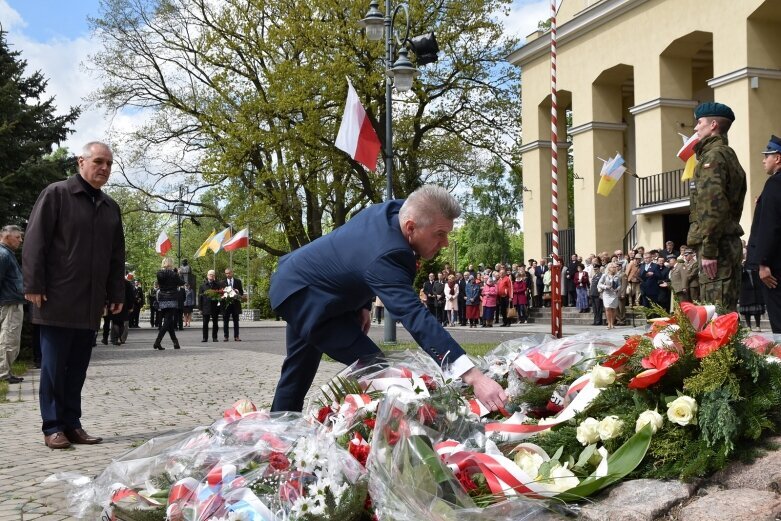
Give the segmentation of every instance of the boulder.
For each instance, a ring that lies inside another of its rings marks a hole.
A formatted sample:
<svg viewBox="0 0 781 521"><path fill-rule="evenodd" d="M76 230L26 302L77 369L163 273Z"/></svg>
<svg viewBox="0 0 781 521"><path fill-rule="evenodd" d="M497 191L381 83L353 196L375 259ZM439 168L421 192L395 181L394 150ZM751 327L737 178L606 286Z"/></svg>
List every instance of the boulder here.
<svg viewBox="0 0 781 521"><path fill-rule="evenodd" d="M583 507L579 519L586 521L652 521L665 514L675 505L691 496L696 489L696 485L673 481L665 481L645 479L622 482L605 493L593 499L596 501Z"/></svg>
<svg viewBox="0 0 781 521"><path fill-rule="evenodd" d="M681 509L678 517L678 521L775 521L781 513L781 496L773 492L756 490L747 488L739 488L713 492L692 502Z"/></svg>

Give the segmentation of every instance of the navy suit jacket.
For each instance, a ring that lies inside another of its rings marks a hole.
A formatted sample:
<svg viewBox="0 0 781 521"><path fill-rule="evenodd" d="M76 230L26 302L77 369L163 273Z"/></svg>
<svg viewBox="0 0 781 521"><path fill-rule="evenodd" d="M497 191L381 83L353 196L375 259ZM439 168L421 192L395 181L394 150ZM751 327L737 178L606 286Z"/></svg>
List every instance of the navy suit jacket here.
<svg viewBox="0 0 781 521"><path fill-rule="evenodd" d="M661 276L661 270L656 262L652 262L647 271L644 262L640 266L641 289L645 295L654 296L658 296L660 290L659 283L663 280ZM646 273L652 273L653 275L649 277Z"/></svg>
<svg viewBox="0 0 781 521"><path fill-rule="evenodd" d="M781 268L781 243L778 238L781 233L781 173L776 172L766 181L761 194L757 200L747 247L746 267L756 271L760 265L769 266L775 277Z"/></svg>
<svg viewBox="0 0 781 521"><path fill-rule="evenodd" d="M416 255L400 229L398 214L403 200L394 200L368 207L334 231L280 258L277 271L272 275L269 295L272 307L276 310L290 297L296 293L296 300L307 304L296 309L285 306L283 317L303 338L316 344L316 331L327 330L329 343L339 342L349 346L355 338L356 327L320 327L325 323L336 320L354 321L358 311L366 307L375 294L380 298L391 315L400 320L416 341L438 364L451 363L464 354L463 350L421 302L413 287L413 282L416 272ZM333 338L335 334L344 338Z"/></svg>

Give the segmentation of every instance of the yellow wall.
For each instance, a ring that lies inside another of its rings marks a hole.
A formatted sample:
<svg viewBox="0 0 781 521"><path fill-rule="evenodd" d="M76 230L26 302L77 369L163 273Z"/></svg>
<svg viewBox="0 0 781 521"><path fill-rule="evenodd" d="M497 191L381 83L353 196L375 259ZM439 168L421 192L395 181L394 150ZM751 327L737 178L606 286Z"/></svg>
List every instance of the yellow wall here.
<svg viewBox="0 0 781 521"><path fill-rule="evenodd" d="M746 232L750 227L752 203L765 181L759 155L772 131L781 136L781 79L759 78L759 88L752 89L748 77L710 88L707 81L749 67L777 70L781 61L781 48L777 44L776 0L637 0L634 7L604 25L592 23L576 37L567 37L567 28L579 24L579 19L617 4L617 0L564 0L559 9L558 88L570 92L574 128L591 125L595 127L572 136L576 172L583 180L574 180L576 249L581 254L616 248L635 220L628 207L635 183L625 179L607 199L595 194L601 165L596 156L606 158L619 150L632 161L627 166L641 177L683 167L675 155L682 142L677 132L690 135L694 121L692 107L685 104L713 100L730 105L738 117L728 137L749 177L749 192L741 221ZM540 107L549 95L550 74L548 53L514 61L522 70L522 115L524 123L523 144L550 139L548 115ZM549 164L542 159L540 151L530 150L523 155L524 183L529 187L539 185L541 198L532 204L525 200L525 255L536 258L544 255L544 231L549 229L550 206L542 185L549 184ZM640 243L649 248L663 244L661 215L637 216ZM630 114L628 103L639 106L660 98L664 101L649 109ZM600 124L629 126L634 132L600 128ZM712 42L712 61L708 55L708 42ZM560 202L559 214L566 214L566 207ZM547 33L536 42L550 40Z"/></svg>

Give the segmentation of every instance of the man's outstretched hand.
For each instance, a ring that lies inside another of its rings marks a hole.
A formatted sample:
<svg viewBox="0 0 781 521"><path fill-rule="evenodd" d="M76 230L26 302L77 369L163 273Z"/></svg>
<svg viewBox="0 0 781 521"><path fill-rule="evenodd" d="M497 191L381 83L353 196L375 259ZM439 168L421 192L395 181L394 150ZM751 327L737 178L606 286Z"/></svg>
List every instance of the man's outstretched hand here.
<svg viewBox="0 0 781 521"><path fill-rule="evenodd" d="M507 400L507 395L503 388L494 380L486 376L476 367L472 367L460 377L468 385L472 385L476 397L487 407L491 410L495 411L504 406Z"/></svg>

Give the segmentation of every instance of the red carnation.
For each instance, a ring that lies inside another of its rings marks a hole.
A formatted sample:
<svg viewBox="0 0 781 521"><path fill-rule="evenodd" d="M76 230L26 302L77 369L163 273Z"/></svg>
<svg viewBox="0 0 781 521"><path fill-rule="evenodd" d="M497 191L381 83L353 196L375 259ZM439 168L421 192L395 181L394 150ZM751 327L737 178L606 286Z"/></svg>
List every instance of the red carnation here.
<svg viewBox="0 0 781 521"><path fill-rule="evenodd" d="M276 470L281 471L287 470L290 466L290 462L286 455L282 453L278 452L272 452L269 457L269 465Z"/></svg>
<svg viewBox="0 0 781 521"><path fill-rule="evenodd" d="M426 403L421 406L418 410L418 418L421 423L425 424L429 424L433 423L436 419L438 415L436 408L430 404Z"/></svg>
<svg viewBox="0 0 781 521"><path fill-rule="evenodd" d="M466 471L456 472L456 476L463 489L468 493L478 489L478 485L472 480L470 475Z"/></svg>
<svg viewBox="0 0 781 521"><path fill-rule="evenodd" d="M376 419L374 418L364 418L362 421L364 425L366 425L369 429L373 430L375 427L376 423Z"/></svg>
<svg viewBox="0 0 781 521"><path fill-rule="evenodd" d="M332 409L328 406L323 406L318 410L317 417L317 421L322 424L324 424L327 418L332 414Z"/></svg>
<svg viewBox="0 0 781 521"><path fill-rule="evenodd" d="M362 443L354 440L349 443L348 450L351 455L365 468L368 457L370 450L370 445L366 443Z"/></svg>

